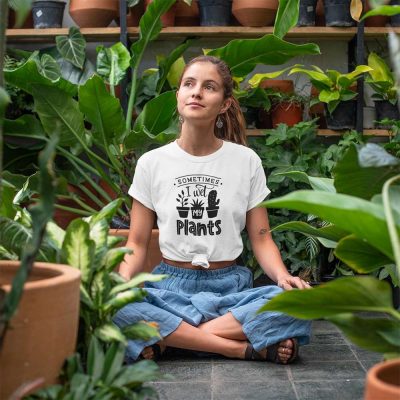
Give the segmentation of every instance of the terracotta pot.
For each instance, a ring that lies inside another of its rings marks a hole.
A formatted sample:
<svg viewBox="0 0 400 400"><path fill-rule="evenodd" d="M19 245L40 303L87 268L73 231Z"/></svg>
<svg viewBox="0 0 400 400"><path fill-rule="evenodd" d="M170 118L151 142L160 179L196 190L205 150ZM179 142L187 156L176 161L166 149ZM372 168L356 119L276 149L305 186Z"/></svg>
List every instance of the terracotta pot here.
<svg viewBox="0 0 400 400"><path fill-rule="evenodd" d="M17 314L11 320L0 354L0 399L8 399L15 390L24 383L40 378L44 378L44 385L55 384L65 359L74 353L76 344L78 326L80 293L80 271L70 266L46 263L35 263L33 270L25 286ZM20 264L19 261L0 261L0 285L6 292L10 292L10 284Z"/></svg>
<svg viewBox="0 0 400 400"><path fill-rule="evenodd" d="M119 4L118 0L70 0L69 11L71 17L77 24L80 28L89 27L106 27L119 15Z"/></svg>
<svg viewBox="0 0 400 400"><path fill-rule="evenodd" d="M159 229L152 229L151 237L148 248L147 253L147 257L144 266L144 270L141 272L152 272L155 266L161 262L162 256L159 246ZM110 229L108 234L115 236L119 236L123 237L127 239L129 234L129 229ZM120 245L122 246L127 242L124 242Z"/></svg>
<svg viewBox="0 0 400 400"><path fill-rule="evenodd" d="M274 24L274 22L279 3L279 0L233 0L232 7L232 13L239 22L244 26L260 27L261 26L270 26Z"/></svg>
<svg viewBox="0 0 400 400"><path fill-rule="evenodd" d="M160 17L161 21L163 27L174 26L175 22L176 4L175 2L170 9L164 14ZM145 0L145 8L153 1L151 0Z"/></svg>
<svg viewBox="0 0 400 400"><path fill-rule="evenodd" d="M318 114L319 116L320 114L324 115L324 107L323 103L318 103L310 107L309 111L310 115ZM311 88L310 95L312 98L316 98L318 97L320 92L319 91L316 87L312 85Z"/></svg>
<svg viewBox="0 0 400 400"><path fill-rule="evenodd" d="M19 28L17 29L29 29L33 28L33 17L31 12L29 12L22 26ZM9 29L13 29L15 24L15 19L16 17L15 12L13 9L9 8L8 21L8 27Z"/></svg>
<svg viewBox="0 0 400 400"><path fill-rule="evenodd" d="M284 123L289 126L292 126L302 121L303 119L303 109L301 105L294 103L287 102L283 101L272 107L271 113L272 121L272 125L275 129L279 123Z"/></svg>
<svg viewBox="0 0 400 400"><path fill-rule="evenodd" d="M325 18L323 2L322 0L318 0L317 2L316 11L316 26L325 26Z"/></svg>
<svg viewBox="0 0 400 400"><path fill-rule="evenodd" d="M140 1L136 6L132 7L129 8L127 15L127 26L130 27L135 27L139 26L140 19L144 13L144 5L142 1Z"/></svg>
<svg viewBox="0 0 400 400"><path fill-rule="evenodd" d="M365 19L365 26L370 27L384 27L389 21L389 17L385 16L374 16ZM367 0L365 3L365 9L364 11L365 13L371 10L370 2Z"/></svg>
<svg viewBox="0 0 400 400"><path fill-rule="evenodd" d="M261 82L260 87L264 89L272 88L275 92L276 91L284 93L290 93L288 94L294 93L294 82L291 80L268 79Z"/></svg>
<svg viewBox="0 0 400 400"><path fill-rule="evenodd" d="M200 22L199 19L199 10L197 0L193 0L191 6L189 6L182 0L178 0L176 4L176 8L175 23L176 26L198 26Z"/></svg>
<svg viewBox="0 0 400 400"><path fill-rule="evenodd" d="M399 358L379 363L374 366L368 371L367 375L364 400L392 400L400 398L400 358Z"/></svg>

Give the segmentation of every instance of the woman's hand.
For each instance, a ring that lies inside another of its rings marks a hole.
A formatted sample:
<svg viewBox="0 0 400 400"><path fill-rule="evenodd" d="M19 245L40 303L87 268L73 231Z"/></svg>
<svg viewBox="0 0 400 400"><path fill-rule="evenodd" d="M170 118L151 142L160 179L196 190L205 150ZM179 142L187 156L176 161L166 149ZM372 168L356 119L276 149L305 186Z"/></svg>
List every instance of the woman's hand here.
<svg viewBox="0 0 400 400"><path fill-rule="evenodd" d="M286 275L278 279L277 284L279 287L285 290L291 290L292 288L305 289L310 289L311 287L308 282L305 281L298 277L295 277L290 275Z"/></svg>

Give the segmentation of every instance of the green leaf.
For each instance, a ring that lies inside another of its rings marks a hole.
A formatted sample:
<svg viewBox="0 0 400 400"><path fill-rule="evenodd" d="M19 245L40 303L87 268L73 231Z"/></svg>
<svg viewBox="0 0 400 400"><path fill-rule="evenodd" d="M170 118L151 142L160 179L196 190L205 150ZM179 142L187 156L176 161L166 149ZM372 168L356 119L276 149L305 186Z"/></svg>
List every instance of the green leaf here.
<svg viewBox="0 0 400 400"><path fill-rule="evenodd" d="M293 290L284 292L278 295L269 301L257 312L272 311L280 311L301 319L312 319L330 317L340 313L363 312L390 312L393 310L391 289L388 283L369 276L364 276L360 277L343 277L309 290Z"/></svg>
<svg viewBox="0 0 400 400"><path fill-rule="evenodd" d="M335 250L335 256L337 257L358 273L370 273L383 266L392 262L393 261L364 241L352 235L350 235L340 240Z"/></svg>
<svg viewBox="0 0 400 400"><path fill-rule="evenodd" d="M296 67L292 69L291 70L289 74L290 75L294 73L303 73L307 75L312 79L321 83L325 86L322 87L327 89L333 87L334 82L322 71L320 70L316 70L316 71L305 69L300 67Z"/></svg>
<svg viewBox="0 0 400 400"><path fill-rule="evenodd" d="M120 343L113 343L108 349L106 353L105 358L103 372L101 379L105 384L111 385L115 377L122 368L125 352L125 346Z"/></svg>
<svg viewBox="0 0 400 400"><path fill-rule="evenodd" d="M9 103L10 105L11 100L6 90L2 87L0 87L0 113L1 123L3 123L3 119L5 114L5 111L8 105Z"/></svg>
<svg viewBox="0 0 400 400"><path fill-rule="evenodd" d="M82 113L85 114L86 118L93 126L93 133L97 144L105 149L111 144L120 142L125 131L125 125L123 113L119 100L109 94L102 80L99 76L95 75L79 88L79 107Z"/></svg>
<svg viewBox="0 0 400 400"><path fill-rule="evenodd" d="M109 323L107 323L96 328L94 333L98 338L104 342L111 342L116 341L126 345L127 343L126 337L124 335L121 331L116 325ZM106 365L103 371L103 376L106 371Z"/></svg>
<svg viewBox="0 0 400 400"><path fill-rule="evenodd" d="M101 220L104 219L109 223L110 223L112 218L120 207L122 203L122 199L119 198L114 200L109 203L99 211L87 219L87 221L90 225L92 227Z"/></svg>
<svg viewBox="0 0 400 400"><path fill-rule="evenodd" d="M144 289L132 289L122 292L118 293L111 299L102 305L102 309L104 313L109 313L114 312L128 304L133 302L140 301L148 294Z"/></svg>
<svg viewBox="0 0 400 400"><path fill-rule="evenodd" d="M15 120L4 120L4 134L8 136L22 137L29 138L36 138L41 140L39 146L37 147L34 140L28 141L27 146L28 148L41 149L43 148L45 143L42 141L46 139L46 134L39 120L35 116L31 115L24 115L19 118ZM19 146L23 147L22 144Z"/></svg>
<svg viewBox="0 0 400 400"><path fill-rule="evenodd" d="M249 85L254 88L259 86L261 82L267 79L274 79L278 77L288 70L294 67L290 66L281 70L267 73L258 73L253 75L248 81Z"/></svg>
<svg viewBox="0 0 400 400"><path fill-rule="evenodd" d="M400 162L396 165L392 164L392 157L390 156L386 162L382 162L388 154L379 146L369 142L358 154L355 145L350 146L350 147L338 163L334 169L335 179L335 186L338 193L350 194L365 199L371 199L373 195L381 193L384 182L391 177L400 173ZM360 162L367 166L361 167ZM395 161L399 160L393 157Z"/></svg>
<svg viewBox="0 0 400 400"><path fill-rule="evenodd" d="M347 87L358 77L364 73L368 72L372 70L372 68L367 65L359 65L351 72L340 76L342 77L338 78L338 82L340 85L340 81L343 77L344 78L350 81L348 85L346 85Z"/></svg>
<svg viewBox="0 0 400 400"><path fill-rule="evenodd" d="M98 54L97 55L97 73L104 78L110 85L115 86L121 82L125 76L125 71L129 68L130 62L130 54L126 47L120 42L115 44L109 48L105 48L104 46L98 46L96 50Z"/></svg>
<svg viewBox="0 0 400 400"><path fill-rule="evenodd" d="M101 344L95 336L93 335L89 345L87 363L87 370L89 375L95 380L99 379L102 375L105 357Z"/></svg>
<svg viewBox="0 0 400 400"><path fill-rule="evenodd" d="M286 208L318 216L324 220L328 221L340 228L356 235L358 238L366 240L369 244L375 247L391 259L393 259L393 254L386 225L386 219L383 211L383 207L362 199L347 195L336 193L332 193L312 191L296 191L277 199L267 201L261 204L268 208Z"/></svg>
<svg viewBox="0 0 400 400"><path fill-rule="evenodd" d="M61 75L60 69L58 64L57 63L50 55L46 54L45 54L41 57L40 62L37 63L38 71L45 77L54 82L55 82L60 79Z"/></svg>
<svg viewBox="0 0 400 400"><path fill-rule="evenodd" d="M396 321L385 318L362 318L349 314L343 314L328 318L328 320L332 322L341 329L348 338L351 341L358 346L370 351L385 353L398 353L400 356L400 342L399 337L400 325L399 321ZM395 338L395 340L388 340L389 334L391 338Z"/></svg>
<svg viewBox="0 0 400 400"><path fill-rule="evenodd" d="M126 254L132 254L132 251L133 252L131 248L122 247L120 248L112 249L108 250L103 259L102 264L105 266L106 270L110 272L114 270L116 266L120 264L123 260Z"/></svg>
<svg viewBox="0 0 400 400"><path fill-rule="evenodd" d="M162 375L160 374L158 365L154 361L148 360L142 360L119 371L119 372L113 382L113 386L129 386L135 384L135 383L141 385L145 382L157 381Z"/></svg>
<svg viewBox="0 0 400 400"><path fill-rule="evenodd" d="M84 141L85 130L83 116L79 110L77 101L67 95L58 88L41 85L37 85L32 88L32 93L34 97L36 110L42 123L43 127L47 134L51 137L57 133L60 137L60 146L71 146L76 144L77 142Z"/></svg>
<svg viewBox="0 0 400 400"><path fill-rule="evenodd" d="M371 52L368 57L368 65L373 69L369 73L374 82L386 82L389 84L387 88L391 88L394 83L394 79L393 75L385 61L375 53Z"/></svg>
<svg viewBox="0 0 400 400"><path fill-rule="evenodd" d="M304 172L300 171L290 171L286 172L280 173L276 175L282 175L286 176L290 178L294 178L301 182L308 183L314 190L335 193L336 191L334 184L334 180L330 178L317 177L313 177L308 175Z"/></svg>
<svg viewBox="0 0 400 400"><path fill-rule="evenodd" d="M398 5L395 5L391 6L383 6L377 7L364 14L360 20L361 21L369 17L374 16L380 16L382 15L387 16L391 16L396 15L400 13L400 6Z"/></svg>
<svg viewBox="0 0 400 400"><path fill-rule="evenodd" d="M85 61L86 42L83 36L80 31L77 27L70 27L69 32L69 36L56 36L56 40L57 48L61 55L67 60L77 67L82 69Z"/></svg>
<svg viewBox="0 0 400 400"><path fill-rule="evenodd" d="M0 216L7 217L5 218L13 219L16 213L16 209L14 208L13 201L15 194L15 190L13 187L4 185L3 184L1 196L2 195L0 206ZM0 243L4 244L3 242Z"/></svg>
<svg viewBox="0 0 400 400"><path fill-rule="evenodd" d="M95 256L94 265L96 265L98 270L105 265L102 263L104 255L108 252L107 242L109 226L106 220L99 220L96 224L90 226L90 232L89 237L94 241L95 245Z"/></svg>
<svg viewBox="0 0 400 400"><path fill-rule="evenodd" d="M86 283L90 282L93 272L93 266L95 247L94 243L89 236L89 224L80 219L76 219L71 222L67 228L62 248L63 254L64 262L69 265L80 270L82 282Z"/></svg>
<svg viewBox="0 0 400 400"><path fill-rule="evenodd" d="M319 47L315 44L309 44L297 45L284 41L273 35L266 35L258 39L239 39L230 41L226 46L212 50L207 54L218 57L227 63L234 77L243 77L252 72L255 67L259 64L272 65L280 65L285 63L295 56L304 55L313 55L320 54Z"/></svg>
<svg viewBox="0 0 400 400"><path fill-rule="evenodd" d="M280 0L274 25L274 29L273 34L279 38L283 38L286 34L292 27L296 26L298 20L299 14L299 0Z"/></svg>
<svg viewBox="0 0 400 400"><path fill-rule="evenodd" d="M322 90L319 95L319 97L318 97L321 102L328 103L335 101L340 99L340 92L337 90L330 91L326 90Z"/></svg>
<svg viewBox="0 0 400 400"><path fill-rule="evenodd" d="M12 28L18 28L22 27L23 24L31 10L32 2L32 0L9 0L8 2L10 7L16 12L16 19L15 26Z"/></svg>
<svg viewBox="0 0 400 400"><path fill-rule="evenodd" d="M142 321L144 322L139 322L132 325L127 326L122 329L123 334L129 339L134 340L148 340L154 337L162 339L157 328L150 323L152 322L148 322Z"/></svg>
<svg viewBox="0 0 400 400"><path fill-rule="evenodd" d="M114 287L112 289L110 292L110 296L111 296L120 292L126 290L139 286L141 283L146 282L156 282L167 278L169 275L154 274L144 273L139 273L129 281Z"/></svg>
<svg viewBox="0 0 400 400"><path fill-rule="evenodd" d="M48 240L52 245L54 248L62 250L62 246L65 236L65 231L52 221L49 221L46 227L46 236Z"/></svg>

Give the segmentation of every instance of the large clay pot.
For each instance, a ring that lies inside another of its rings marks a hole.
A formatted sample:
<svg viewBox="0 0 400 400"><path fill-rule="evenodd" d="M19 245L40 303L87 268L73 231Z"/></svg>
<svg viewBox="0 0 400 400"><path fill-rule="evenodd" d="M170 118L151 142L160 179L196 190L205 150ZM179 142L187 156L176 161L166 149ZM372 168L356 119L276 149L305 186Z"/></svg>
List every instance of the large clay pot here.
<svg viewBox="0 0 400 400"><path fill-rule="evenodd" d="M80 271L70 266L46 263L35 263L33 270L25 286L17 314L11 320L9 328L6 333L4 342L0 352L0 399L9 399L11 394L24 383L40 378L44 378L44 385L55 384L65 359L74 353L76 344L79 314L80 292ZM0 287L9 293L11 281L20 265L19 261L0 261Z"/></svg>
<svg viewBox="0 0 400 400"><path fill-rule="evenodd" d="M80 28L91 27L107 27L113 20L113 19L118 17L119 9L119 4L118 0L70 0L69 12L72 18Z"/></svg>
<svg viewBox="0 0 400 400"><path fill-rule="evenodd" d="M374 366L368 371L367 375L365 391L364 400L394 400L400 398L400 358L399 358L379 363Z"/></svg>
<svg viewBox="0 0 400 400"><path fill-rule="evenodd" d="M232 13L239 22L244 26L260 27L261 26L269 26L273 25L278 7L280 1L276 0L233 0L232 7Z"/></svg>
<svg viewBox="0 0 400 400"><path fill-rule="evenodd" d="M259 86L264 89L268 89L269 88L274 90L275 91L285 93L290 93L288 94L294 93L294 82L291 80L268 79L267 79L263 81L262 81Z"/></svg>
<svg viewBox="0 0 400 400"><path fill-rule="evenodd" d="M10 29L15 28L16 17L15 12L13 9L9 8L8 21L8 26L6 26ZM24 22L21 27L17 28L20 29L28 29L33 28L33 17L31 11L26 17L25 21Z"/></svg>
<svg viewBox="0 0 400 400"><path fill-rule="evenodd" d="M140 1L136 6L132 7L129 8L127 15L127 26L130 27L135 27L139 26L140 19L144 13L144 5L142 1Z"/></svg>
<svg viewBox="0 0 400 400"><path fill-rule="evenodd" d="M199 10L197 0L193 0L191 6L189 6L182 0L178 0L176 4L176 8L175 23L176 26L199 26Z"/></svg>
<svg viewBox="0 0 400 400"><path fill-rule="evenodd" d="M175 2L168 11L162 15L160 19L163 27L165 27L174 26L175 24L176 4ZM145 6L147 9L148 5L153 1L151 0L145 0Z"/></svg>
<svg viewBox="0 0 400 400"><path fill-rule="evenodd" d="M152 229L151 237L148 248L147 253L147 257L144 266L144 270L141 272L152 272L155 266L161 262L162 256L159 246L159 229ZM115 236L119 236L123 237L127 239L128 238L129 230L127 229L110 229L108 234ZM123 245L127 242L120 244Z"/></svg>
<svg viewBox="0 0 400 400"><path fill-rule="evenodd" d="M271 112L272 124L273 128L276 128L278 124L283 123L289 126L293 126L302 121L303 119L303 110L302 105L295 103L283 101L272 107Z"/></svg>

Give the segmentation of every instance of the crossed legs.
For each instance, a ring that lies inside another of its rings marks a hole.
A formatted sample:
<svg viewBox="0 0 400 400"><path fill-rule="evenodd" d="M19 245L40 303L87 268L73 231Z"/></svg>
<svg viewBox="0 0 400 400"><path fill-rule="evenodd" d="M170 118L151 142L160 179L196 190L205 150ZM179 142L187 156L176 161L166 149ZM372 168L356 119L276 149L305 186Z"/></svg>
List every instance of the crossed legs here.
<svg viewBox="0 0 400 400"><path fill-rule="evenodd" d="M241 325L233 316L231 311L224 315L195 327L183 321L176 330L166 337L159 343L162 349L168 346L192 350L210 352L220 354L230 358L235 358L244 359L248 342ZM293 348L293 342L289 339L279 343L278 352L278 356L281 363L286 363L292 354ZM150 346L143 350L142 354L144 358L154 358L153 351ZM258 353L264 358L267 356L267 348Z"/></svg>

